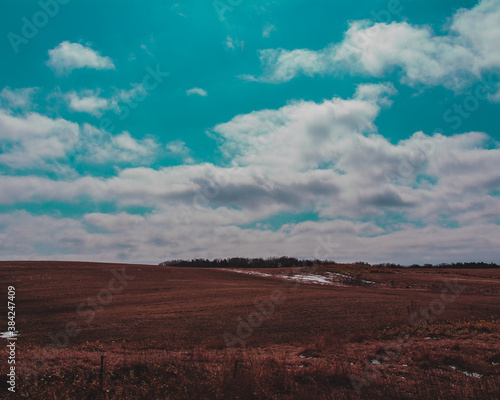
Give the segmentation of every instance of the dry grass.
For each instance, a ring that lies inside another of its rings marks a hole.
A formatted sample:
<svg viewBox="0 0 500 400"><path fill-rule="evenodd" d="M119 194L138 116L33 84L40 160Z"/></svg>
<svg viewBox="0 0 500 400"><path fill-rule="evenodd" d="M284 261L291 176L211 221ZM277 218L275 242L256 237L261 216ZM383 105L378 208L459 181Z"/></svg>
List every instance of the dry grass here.
<svg viewBox="0 0 500 400"><path fill-rule="evenodd" d="M404 344L394 351L387 350L396 347L397 332L384 332L385 339L376 339L377 333L361 343L345 340L337 344L322 337L313 338L309 346L278 345L266 348L244 348L232 351L208 349L199 347L189 350L172 351L140 349L125 343L115 343L105 350L99 345L85 344L79 347L55 350L46 355L48 362L42 371L19 382L19 398L42 399L252 399L352 399L356 398L377 399L497 399L500 392L500 379L498 373L500 331L498 321L481 321L472 329L462 329L469 324L462 321L445 331L456 333L452 338L429 339L420 332L409 335ZM359 398L351 381L354 374L367 380ZM104 391L99 390L99 362L101 354L105 356ZM486 323L491 332L481 334L472 340L467 336ZM429 327L430 331L439 332L449 323ZM22 352L24 358L29 359L36 348ZM475 378L472 373L481 375Z"/></svg>
<svg viewBox="0 0 500 400"><path fill-rule="evenodd" d="M461 275L439 270L381 272L366 266L324 266L324 272L350 273L378 283L368 287L353 286L344 288L301 284L298 288L278 281L220 271L142 266L126 266L135 279L91 323L85 324L75 311L78 304L97 293L109 281L109 270L120 266L63 263L47 264L20 263L17 270L0 263L0 278L17 286L18 327L21 332L17 351L19 368L29 370L38 356L45 363L37 373L18 380L18 392L9 398L50 399L417 399L500 399L500 321L499 281L497 271L460 271ZM281 289L287 297L239 348L228 350L221 336L227 331L235 333L238 317L245 318L255 310L254 299L266 300L275 289ZM419 311L439 296L444 275L451 279L458 275L466 289L432 324L408 324L409 315ZM75 321L82 325L82 332L70 340L67 347L45 350L48 333L60 332L68 321ZM99 367L101 354L105 356L104 392L99 388ZM0 358L6 360L6 348L0 348ZM361 382L359 396L353 383ZM6 374L6 364L2 362L0 373ZM8 392L0 385L0 397ZM481 293L486 286L490 289L487 295Z"/></svg>

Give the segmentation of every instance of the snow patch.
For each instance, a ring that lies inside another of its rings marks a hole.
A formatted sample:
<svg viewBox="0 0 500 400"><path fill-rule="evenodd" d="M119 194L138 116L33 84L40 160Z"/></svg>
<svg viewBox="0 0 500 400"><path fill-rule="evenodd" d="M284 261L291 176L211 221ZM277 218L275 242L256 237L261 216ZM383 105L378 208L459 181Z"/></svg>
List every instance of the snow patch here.
<svg viewBox="0 0 500 400"><path fill-rule="evenodd" d="M301 283L306 283L324 285L344 287L348 286L337 281L331 276L315 274L302 274L286 275L278 273L274 274L267 273L254 271L250 271L238 269L226 269L229 271L248 275L264 277L272 277L279 278L285 281L293 281Z"/></svg>
<svg viewBox="0 0 500 400"><path fill-rule="evenodd" d="M475 373L466 372L468 371L463 371L462 373L468 376L476 378L481 378L482 376L481 374L477 373L473 372Z"/></svg>
<svg viewBox="0 0 500 400"><path fill-rule="evenodd" d="M295 274L297 275L289 276L283 276L282 279L301 282L306 283L313 283L325 285L331 285L335 283L329 280L324 276L322 275L312 275L314 274L309 275Z"/></svg>
<svg viewBox="0 0 500 400"><path fill-rule="evenodd" d="M449 365L450 368L454 370L456 370L467 376L477 378L481 378L482 376L481 374L473 372L472 373L467 371L461 371L456 369L458 368L452 365Z"/></svg>
<svg viewBox="0 0 500 400"><path fill-rule="evenodd" d="M267 277L271 277L275 275L260 272L252 271L241 270L235 269L229 269L229 271L230 271L243 274L258 276Z"/></svg>

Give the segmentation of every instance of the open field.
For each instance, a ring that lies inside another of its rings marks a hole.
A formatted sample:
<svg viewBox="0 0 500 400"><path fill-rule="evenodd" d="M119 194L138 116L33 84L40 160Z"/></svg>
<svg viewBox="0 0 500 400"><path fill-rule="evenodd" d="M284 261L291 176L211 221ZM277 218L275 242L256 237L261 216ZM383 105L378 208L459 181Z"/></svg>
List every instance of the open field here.
<svg viewBox="0 0 500 400"><path fill-rule="evenodd" d="M301 270L260 269L253 275L227 270L134 265L64 262L0 262L0 297L1 332L7 325L7 286L16 287L17 366L17 393L8 393L4 377L0 383L0 397L40 399L65 398L142 399L349 399L354 398L379 399L500 399L500 269L393 269L354 265L319 266ZM338 280L328 285L280 278L286 275L329 276ZM7 350L3 345L0 354L1 375L7 374ZM102 393L99 386L99 368L101 356L106 356Z"/></svg>

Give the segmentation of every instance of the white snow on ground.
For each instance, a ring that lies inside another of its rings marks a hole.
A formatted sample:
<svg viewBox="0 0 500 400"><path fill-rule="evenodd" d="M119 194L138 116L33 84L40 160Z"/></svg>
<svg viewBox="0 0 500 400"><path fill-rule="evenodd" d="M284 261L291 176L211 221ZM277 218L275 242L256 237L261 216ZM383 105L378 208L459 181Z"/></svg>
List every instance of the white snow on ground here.
<svg viewBox="0 0 500 400"><path fill-rule="evenodd" d="M316 284L325 285L346 286L336 281L329 280L326 276L321 275L307 274L309 275L303 274L297 274L292 276L281 276L283 280L295 281L303 283L311 283Z"/></svg>
<svg viewBox="0 0 500 400"><path fill-rule="evenodd" d="M274 277L279 278L283 280L314 284L334 286L342 287L346 287L347 285L341 283L339 277L345 277L349 278L349 276L347 275L328 273L324 275L314 274L302 274L298 273L293 275L276 274L272 274L260 272L243 270L239 269L226 269L229 271L244 274L256 276L267 277Z"/></svg>
<svg viewBox="0 0 500 400"><path fill-rule="evenodd" d="M352 278L351 276L339 273L327 272L327 274L332 275L338 276L344 278Z"/></svg>
<svg viewBox="0 0 500 400"><path fill-rule="evenodd" d="M251 275L266 277L271 277L275 275L260 272L252 271L241 270L235 269L227 269L230 271L244 274Z"/></svg>
<svg viewBox="0 0 500 400"><path fill-rule="evenodd" d="M462 371L458 370L458 372L460 372L467 376L477 378L481 378L482 376L481 374L477 373L473 373L466 371ZM450 368L454 370L457 370L457 367L453 366L454 365L449 365Z"/></svg>
<svg viewBox="0 0 500 400"><path fill-rule="evenodd" d="M468 371L463 371L462 373L468 376L469 376L477 378L481 378L482 376L481 374L477 373L473 372L475 373L466 372Z"/></svg>

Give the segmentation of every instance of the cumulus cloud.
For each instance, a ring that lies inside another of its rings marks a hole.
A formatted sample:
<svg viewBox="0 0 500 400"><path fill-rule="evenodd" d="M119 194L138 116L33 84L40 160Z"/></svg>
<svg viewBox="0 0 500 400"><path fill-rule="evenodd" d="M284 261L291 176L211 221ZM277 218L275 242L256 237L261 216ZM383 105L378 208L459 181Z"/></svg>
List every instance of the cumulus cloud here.
<svg viewBox="0 0 500 400"><path fill-rule="evenodd" d="M187 90L186 94L189 96L192 95L196 95L200 96L205 97L208 95L205 89L194 87L196 88L194 88Z"/></svg>
<svg viewBox="0 0 500 400"><path fill-rule="evenodd" d="M249 80L256 80L273 83L281 83L290 81L300 74L311 76L318 74L322 74L329 72L330 58L325 50L318 52L305 49L298 49L290 51L282 49L266 49L259 52L260 61L263 67L263 75L257 78L249 75L243 75L242 78Z"/></svg>
<svg viewBox="0 0 500 400"><path fill-rule="evenodd" d="M141 140L131 137L130 133L125 132L115 135L87 124L81 127L76 123L60 118L53 119L38 113L31 112L20 115L13 115L6 110L0 109L0 147L2 151L0 155L0 164L14 169L23 170L36 168L40 170L51 170L59 173L67 173L71 166L67 161L100 164L112 162L116 164L139 165L149 165L156 159L158 144L151 135Z"/></svg>
<svg viewBox="0 0 500 400"><path fill-rule="evenodd" d="M122 114L122 106L133 103L136 101L140 101L150 94L146 89L143 84L132 84L132 88L116 90L115 93L107 97L103 97L100 90L91 90L71 91L63 95L62 95L66 101L69 109L72 111L87 113L99 117L106 111L111 110L118 114ZM61 96L57 92L54 96Z"/></svg>
<svg viewBox="0 0 500 400"><path fill-rule="evenodd" d="M107 163L131 165L148 165L154 162L157 154L158 144L155 138L151 136L146 137L141 140L132 137L129 132L125 131L117 135L113 135L106 131L95 127L89 124L84 124L82 130L81 140L76 148L74 149L73 156L77 161L88 163L106 164Z"/></svg>
<svg viewBox="0 0 500 400"><path fill-rule="evenodd" d="M495 0L483 0L473 9L461 9L454 15L447 35L437 35L429 27L411 25L407 22L375 23L366 20L352 22L342 42L332 44L321 50L297 49L293 50L277 49L268 49L260 51L260 58L263 68L262 77L246 77L267 82L277 83L289 81L300 75L310 76L323 74L348 73L382 77L396 70L400 70L400 78L403 83L414 86L419 84L431 86L440 85L458 91L485 73L491 72L498 74L500 70L500 57L496 49L500 32L500 3ZM477 29L480 23L482 29Z"/></svg>
<svg viewBox="0 0 500 400"><path fill-rule="evenodd" d="M122 89L113 95L110 101L114 106L120 103L129 103L135 100L141 99L148 95L148 91L147 90L142 83L133 83L131 89Z"/></svg>
<svg viewBox="0 0 500 400"><path fill-rule="evenodd" d="M480 258L489 261L495 260L500 236L500 171L490 166L500 164L500 150L497 143L483 132L458 133L448 137L417 132L407 139L393 144L379 134L374 123L383 107L389 107L395 91L391 85L360 85L351 98L334 98L320 102L296 101L277 109L262 110L237 116L225 123L214 126L210 134L217 139L225 161L224 167L208 163L152 168L144 164L159 150L154 139L137 140L125 132L114 137L88 124L82 128L85 146L75 152L90 156L88 162L115 160L121 166L114 175L106 177L77 176L71 179L57 180L33 176L16 177L0 175L0 203L5 205L23 202L57 201L76 202L85 197L96 203L113 202L119 211L109 214L90 212L72 221L60 233L41 244L68 258L157 262L166 258L186 257L267 256L287 254L299 257L313 257L317 238L330 236L341 245L330 258L338 260L392 261L405 263L455 261ZM35 254L40 247L27 227L46 224L48 232L61 226L61 219L20 213L14 217L3 215L0 220L6 233L0 253L4 258ZM319 220L287 224L273 229L265 228L267 219L285 213L313 213ZM167 152L187 154L185 142L174 141L166 145ZM18 124L17 133L22 133L22 121L3 115L2 126ZM128 208L140 206L151 210L141 215L128 212ZM16 136L11 129L1 129L2 140ZM22 234L25 238L23 248L10 247Z"/></svg>
<svg viewBox="0 0 500 400"><path fill-rule="evenodd" d="M181 140L175 140L166 144L165 148L170 155L174 157L179 157L185 163L189 164L195 162L191 155L191 150L187 147L185 142Z"/></svg>
<svg viewBox="0 0 500 400"><path fill-rule="evenodd" d="M314 211L322 218L364 218L397 211L412 221L432 221L437 213L454 218L468 211L459 207L461 201L475 202L477 213L481 208L479 203L483 202L484 213L496 200L490 193L499 189L500 172L489 167L499 162L500 151L485 133L473 132L447 137L419 132L396 144L391 143L377 132L374 122L382 107L387 105L395 89L386 85L362 85L351 99L336 98L319 103L301 101L275 110L264 110L238 116L226 123L214 126L212 134L220 139L222 152L227 159L227 167L219 167L209 163L168 167L157 170L141 167L122 170L116 177L94 182L103 196L128 205L148 204L156 208L165 203L207 207L233 207L263 213ZM106 133L87 124L84 129L90 146L86 153L93 154L93 159L142 160L155 153L156 145L152 140L138 141L126 133L106 139L97 139ZM167 151L184 155L188 152L183 142L175 141L166 145ZM62 193L62 188L51 193Z"/></svg>
<svg viewBox="0 0 500 400"><path fill-rule="evenodd" d="M66 74L75 69L87 68L100 70L107 69L114 69L115 67L112 61L109 57L103 56L88 46L84 46L78 43L72 43L68 41L63 41L53 49L49 50L49 59L46 64L58 74Z"/></svg>
<svg viewBox="0 0 500 400"><path fill-rule="evenodd" d="M0 93L0 99L1 103L5 108L20 109L30 109L32 105L32 101L33 97L40 89L36 87L17 89L12 89L6 86Z"/></svg>
<svg viewBox="0 0 500 400"><path fill-rule="evenodd" d="M259 165L278 170L302 171L315 168L324 163L332 164L342 153L344 145L355 140L361 140L361 133L375 132L374 120L382 106L390 103L389 96L395 93L392 85L363 85L358 88L354 98L348 100L337 98L320 103L301 101L295 102L278 110L263 110L237 116L228 122L214 127L213 133L221 139L221 151L236 164L243 165Z"/></svg>
<svg viewBox="0 0 500 400"><path fill-rule="evenodd" d="M93 115L98 116L102 115L103 111L109 108L110 103L107 99L100 97L96 92L87 90L80 93L76 93L75 91L69 92L66 96L68 103L69 108L74 111L88 113Z"/></svg>
<svg viewBox="0 0 500 400"><path fill-rule="evenodd" d="M0 144L3 150L0 156L0 164L4 164L14 168L25 168L45 165L46 161L62 159L66 156L67 151L77 143L79 135L79 129L78 125L62 118L52 119L37 113L31 113L21 116L13 116L4 110L0 110Z"/></svg>

